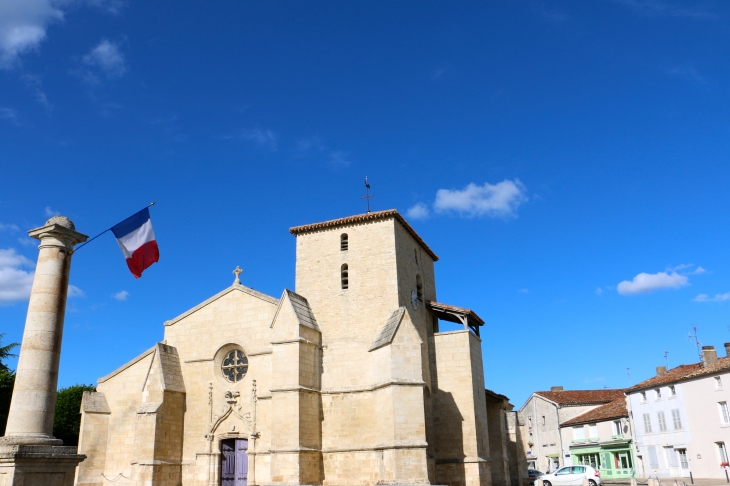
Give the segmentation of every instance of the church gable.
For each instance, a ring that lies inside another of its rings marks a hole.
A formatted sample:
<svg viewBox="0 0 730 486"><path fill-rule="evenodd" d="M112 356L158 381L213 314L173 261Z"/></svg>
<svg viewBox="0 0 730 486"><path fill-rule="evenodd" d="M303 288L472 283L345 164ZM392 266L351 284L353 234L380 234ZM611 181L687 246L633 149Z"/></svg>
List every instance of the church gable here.
<svg viewBox="0 0 730 486"><path fill-rule="evenodd" d="M153 390L180 392L184 393L186 391L181 368L178 353L176 348L159 342L154 348L155 352L145 383L144 390L155 389Z"/></svg>
<svg viewBox="0 0 730 486"><path fill-rule="evenodd" d="M267 303L275 306L279 304L279 300L238 283L234 283L234 284L180 315L164 323L165 326L171 326L179 322L197 312L207 307L227 295L237 291L253 297Z"/></svg>

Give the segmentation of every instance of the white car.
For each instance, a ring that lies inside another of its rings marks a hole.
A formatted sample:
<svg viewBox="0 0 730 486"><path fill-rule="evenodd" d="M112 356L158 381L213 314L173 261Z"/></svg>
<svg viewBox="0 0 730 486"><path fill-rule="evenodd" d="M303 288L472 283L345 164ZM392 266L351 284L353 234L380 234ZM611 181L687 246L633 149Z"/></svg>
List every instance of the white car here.
<svg viewBox="0 0 730 486"><path fill-rule="evenodd" d="M540 477L534 482L535 486L540 486L538 481L542 481L543 486L582 486L584 478L588 480L589 486L601 486L602 482L598 471L590 466L582 465L570 466L563 467L552 473L545 474Z"/></svg>

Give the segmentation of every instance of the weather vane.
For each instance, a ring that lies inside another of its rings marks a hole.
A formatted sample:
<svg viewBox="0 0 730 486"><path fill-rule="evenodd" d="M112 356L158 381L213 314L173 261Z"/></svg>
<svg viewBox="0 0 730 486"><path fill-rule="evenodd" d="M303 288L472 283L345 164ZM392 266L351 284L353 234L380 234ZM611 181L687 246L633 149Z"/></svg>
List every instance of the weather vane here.
<svg viewBox="0 0 730 486"><path fill-rule="evenodd" d="M366 199L367 203L367 213L371 213L370 206L370 198L374 197L374 195L369 195L370 186L368 181L368 177L366 175L365 182L366 192L366 196L360 198L362 199Z"/></svg>

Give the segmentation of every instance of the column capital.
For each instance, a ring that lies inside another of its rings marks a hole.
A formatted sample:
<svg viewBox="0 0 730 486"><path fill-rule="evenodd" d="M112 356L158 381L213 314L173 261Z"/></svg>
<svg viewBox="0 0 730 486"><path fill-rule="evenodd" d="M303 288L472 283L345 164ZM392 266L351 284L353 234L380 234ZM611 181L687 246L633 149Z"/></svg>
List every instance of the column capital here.
<svg viewBox="0 0 730 486"><path fill-rule="evenodd" d="M44 226L37 228L28 231L29 236L41 241L42 245L46 244L50 246L63 246L71 250L75 244L81 243L87 240L88 236L76 231L75 226L69 218L62 216L54 216L48 220ZM55 245L53 240L56 240Z"/></svg>

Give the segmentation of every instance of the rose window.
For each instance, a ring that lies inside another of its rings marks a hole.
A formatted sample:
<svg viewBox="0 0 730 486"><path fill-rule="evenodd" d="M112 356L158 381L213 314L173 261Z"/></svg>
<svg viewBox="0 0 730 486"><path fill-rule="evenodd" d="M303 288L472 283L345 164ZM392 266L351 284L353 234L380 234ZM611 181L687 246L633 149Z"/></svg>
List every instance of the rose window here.
<svg viewBox="0 0 730 486"><path fill-rule="evenodd" d="M240 381L246 374L248 366L248 361L242 350L233 350L223 359L221 367L224 377L229 381L233 383Z"/></svg>

